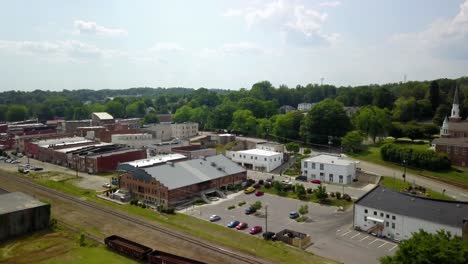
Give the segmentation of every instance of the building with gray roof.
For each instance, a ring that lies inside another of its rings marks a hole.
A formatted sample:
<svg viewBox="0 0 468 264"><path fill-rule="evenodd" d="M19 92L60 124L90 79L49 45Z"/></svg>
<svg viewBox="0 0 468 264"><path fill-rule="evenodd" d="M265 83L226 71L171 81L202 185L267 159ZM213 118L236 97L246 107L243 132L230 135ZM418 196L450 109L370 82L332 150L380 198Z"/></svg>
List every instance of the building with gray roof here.
<svg viewBox="0 0 468 264"><path fill-rule="evenodd" d="M463 220L468 218L468 202L438 200L429 198L414 196L413 195L392 190L382 186L378 186L355 202L354 211L354 226L359 229L398 240L405 240L411 237L413 233L421 229L431 233L434 233L442 229L450 232L455 235L462 236Z"/></svg>
<svg viewBox="0 0 468 264"><path fill-rule="evenodd" d="M130 191L134 197L144 200L149 203L160 204L171 207L199 196L204 191L226 187L229 185L234 185L246 180L246 170L223 155L217 155L208 157L176 162L166 162L166 164L141 168L137 168L122 175L120 181L121 187Z"/></svg>

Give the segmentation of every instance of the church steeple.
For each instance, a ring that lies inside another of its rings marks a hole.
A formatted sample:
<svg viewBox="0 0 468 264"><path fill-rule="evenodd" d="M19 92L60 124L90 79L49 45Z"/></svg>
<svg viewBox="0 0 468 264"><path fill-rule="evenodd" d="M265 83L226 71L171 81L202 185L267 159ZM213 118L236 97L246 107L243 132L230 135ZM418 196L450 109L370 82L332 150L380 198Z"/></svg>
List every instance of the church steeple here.
<svg viewBox="0 0 468 264"><path fill-rule="evenodd" d="M451 112L450 121L458 121L461 119L460 115L459 102L458 87L456 87L454 93L454 99Z"/></svg>
<svg viewBox="0 0 468 264"><path fill-rule="evenodd" d="M449 124L447 116L445 116L445 118L443 122L442 126L440 130L440 136L443 137L448 137L449 135Z"/></svg>

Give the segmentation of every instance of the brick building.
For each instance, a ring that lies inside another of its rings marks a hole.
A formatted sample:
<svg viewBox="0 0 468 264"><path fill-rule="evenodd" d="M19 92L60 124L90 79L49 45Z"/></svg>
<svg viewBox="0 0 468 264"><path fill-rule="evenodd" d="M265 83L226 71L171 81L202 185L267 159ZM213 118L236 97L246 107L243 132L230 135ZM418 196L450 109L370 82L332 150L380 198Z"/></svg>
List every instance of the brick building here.
<svg viewBox="0 0 468 264"><path fill-rule="evenodd" d="M114 117L108 113L106 112L94 112L91 114L92 126L99 126L114 125L115 123Z"/></svg>
<svg viewBox="0 0 468 264"><path fill-rule="evenodd" d="M170 150L174 153L178 153L183 155L187 157L188 159L192 159L201 157L205 157L212 156L216 155L216 149L212 148L203 148L199 145L190 145L188 146L175 147Z"/></svg>
<svg viewBox="0 0 468 264"><path fill-rule="evenodd" d="M166 164L142 168L131 168L127 169L128 172L121 175L120 180L121 188L128 190L134 197L144 200L148 203L170 207L174 207L182 203L191 201L195 198L200 197L201 192L220 188L239 183L246 180L247 174L245 169L221 155L214 156L177 162L167 162Z"/></svg>

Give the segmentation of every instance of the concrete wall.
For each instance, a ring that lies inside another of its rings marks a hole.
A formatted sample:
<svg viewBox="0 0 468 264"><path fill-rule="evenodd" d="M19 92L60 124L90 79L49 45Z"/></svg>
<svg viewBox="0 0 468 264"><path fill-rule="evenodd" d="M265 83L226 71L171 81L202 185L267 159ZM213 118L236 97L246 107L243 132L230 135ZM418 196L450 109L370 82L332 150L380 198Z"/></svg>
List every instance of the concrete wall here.
<svg viewBox="0 0 468 264"><path fill-rule="evenodd" d="M47 228L49 226L50 212L50 204L45 205L41 206L24 210L13 212L0 215L0 242L20 235Z"/></svg>

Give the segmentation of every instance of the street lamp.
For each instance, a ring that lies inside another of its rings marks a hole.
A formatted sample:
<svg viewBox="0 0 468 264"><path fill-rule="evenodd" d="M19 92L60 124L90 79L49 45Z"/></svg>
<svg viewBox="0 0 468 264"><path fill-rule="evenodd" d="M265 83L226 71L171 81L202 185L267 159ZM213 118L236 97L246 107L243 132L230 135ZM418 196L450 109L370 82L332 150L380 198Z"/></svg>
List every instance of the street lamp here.
<svg viewBox="0 0 468 264"><path fill-rule="evenodd" d="M405 183L406 181L406 160L403 160L404 172L402 176Z"/></svg>

